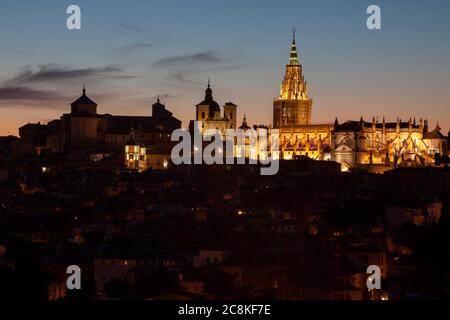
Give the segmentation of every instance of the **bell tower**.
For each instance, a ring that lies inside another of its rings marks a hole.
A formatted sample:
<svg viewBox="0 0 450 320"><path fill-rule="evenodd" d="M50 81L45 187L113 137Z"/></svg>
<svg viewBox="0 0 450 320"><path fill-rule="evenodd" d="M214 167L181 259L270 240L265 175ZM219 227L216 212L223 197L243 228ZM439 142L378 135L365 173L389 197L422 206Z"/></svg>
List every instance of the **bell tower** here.
<svg viewBox="0 0 450 320"><path fill-rule="evenodd" d="M295 36L296 33L294 28L289 61L286 67L285 75L281 85L280 95L274 102L274 119L273 123L275 128L304 125L311 125L312 99L309 99L307 83L304 78L302 66L299 61Z"/></svg>

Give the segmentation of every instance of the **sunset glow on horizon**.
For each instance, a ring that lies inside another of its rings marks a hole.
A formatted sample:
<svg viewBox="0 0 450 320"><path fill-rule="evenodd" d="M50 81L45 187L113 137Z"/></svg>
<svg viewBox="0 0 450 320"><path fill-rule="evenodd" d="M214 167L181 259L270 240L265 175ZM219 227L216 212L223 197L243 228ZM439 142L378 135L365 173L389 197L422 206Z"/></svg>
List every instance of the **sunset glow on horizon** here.
<svg viewBox="0 0 450 320"><path fill-rule="evenodd" d="M196 1L178 4L176 13L172 5L159 2L135 1L128 7L117 1L77 1L82 10L82 30L69 32L65 26L67 1L21 2L6 0L0 15L0 114L0 135L18 135L18 128L27 123L48 122L70 111L70 103L80 96L82 85L86 84L88 96L98 104L98 112L125 115L150 115L152 105L158 96L170 111L187 126L194 117L194 106L203 99L207 82L210 77L214 98L222 105L230 100L239 106L239 123L246 112L248 123L272 125L272 103L278 95L285 66L288 62L292 27L296 26L299 57L314 105L312 109L313 123L333 123L336 117L340 121L379 118L388 121L428 118L432 130L438 122L445 136L450 128L449 104L450 100L450 2L442 0L433 1L433 6L424 1L376 1L382 8L382 31L369 31L366 27L366 8L372 2L354 0L339 4L332 0L312 1L285 1L274 3L263 3L256 1Z"/></svg>

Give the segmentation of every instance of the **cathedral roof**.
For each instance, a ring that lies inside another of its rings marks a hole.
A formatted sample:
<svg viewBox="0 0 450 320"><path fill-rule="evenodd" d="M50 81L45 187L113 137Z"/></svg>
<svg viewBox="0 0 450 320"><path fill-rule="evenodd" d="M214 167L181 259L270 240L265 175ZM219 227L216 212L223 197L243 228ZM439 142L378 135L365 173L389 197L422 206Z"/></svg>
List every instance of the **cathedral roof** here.
<svg viewBox="0 0 450 320"><path fill-rule="evenodd" d="M172 117L173 113L166 109L165 105L164 104L160 102L160 98L158 97L156 103L152 104L152 116L159 119L164 118L166 119Z"/></svg>
<svg viewBox="0 0 450 320"><path fill-rule="evenodd" d="M355 131L360 130L361 126L360 125L360 121L347 121L339 125L334 129L337 131Z"/></svg>
<svg viewBox="0 0 450 320"><path fill-rule="evenodd" d="M366 128L372 128L373 122L364 121L361 117L361 121L347 121L341 124L337 122L336 118L335 125L335 130L340 131L360 131L362 124ZM395 130L399 124L400 129L408 129L410 125L410 122L400 121L398 122L375 122L375 129L382 129L384 124L385 129L391 130ZM411 127L414 129L418 129L421 127L417 124L411 123Z"/></svg>
<svg viewBox="0 0 450 320"><path fill-rule="evenodd" d="M74 105L98 105L86 95L86 90L84 86L83 87L83 92L82 96L70 104L73 106Z"/></svg>
<svg viewBox="0 0 450 320"><path fill-rule="evenodd" d="M423 138L424 139L446 139L446 138L440 131L439 123L433 131L424 133Z"/></svg>

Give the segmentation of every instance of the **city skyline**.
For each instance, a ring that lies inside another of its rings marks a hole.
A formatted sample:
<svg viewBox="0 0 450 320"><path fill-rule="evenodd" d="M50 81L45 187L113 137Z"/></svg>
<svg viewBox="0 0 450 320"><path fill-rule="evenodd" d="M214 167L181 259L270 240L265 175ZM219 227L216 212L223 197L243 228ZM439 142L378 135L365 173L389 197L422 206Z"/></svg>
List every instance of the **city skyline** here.
<svg viewBox="0 0 450 320"><path fill-rule="evenodd" d="M431 129L438 122L446 135L450 127L448 111L450 72L448 33L450 6L446 1L435 1L432 7L421 1L391 3L378 1L382 11L382 31L369 31L365 24L368 1L352 1L338 5L330 1L321 1L321 6L309 1L294 2L286 1L280 4L260 4L250 1L237 8L237 3L226 3L197 1L189 4L178 4L177 9L184 15L174 15L170 5L134 1L134 6L125 9L115 2L103 6L82 1L76 3L82 8L82 30L70 31L65 28L65 8L71 3L48 1L34 5L5 1L7 16L1 15L0 32L5 44L1 46L0 81L0 108L5 115L0 120L0 135L17 134L17 128L29 122L44 122L57 118L70 109L70 103L78 97L85 82L89 94L99 105L101 113L144 115L149 113L158 95L185 127L194 116L193 107L203 96L207 81L210 77L215 99L221 104L231 100L239 105L239 122L245 112L250 124L272 124L272 100L277 97L285 65L288 61L292 27L296 26L299 56L314 104L313 123L358 120L362 116L370 122L373 116L393 122L399 117L405 122L411 117L429 119ZM267 19L267 12L283 12L284 17ZM211 10L218 15L208 15Z"/></svg>
<svg viewBox="0 0 450 320"><path fill-rule="evenodd" d="M162 311L166 317L275 316L301 314L303 305L320 312L317 301L361 301L364 306L376 301L389 301L389 313L397 301L450 300L450 257L447 253L450 240L450 89L450 1L398 0L284 0L276 1L236 0L129 0L45 0L39 1L3 0L0 9L0 271L0 301L43 303L58 300L60 306L76 305L89 312L97 304L112 306L116 315L123 303L146 305L146 312ZM311 305L294 301L316 301Z"/></svg>

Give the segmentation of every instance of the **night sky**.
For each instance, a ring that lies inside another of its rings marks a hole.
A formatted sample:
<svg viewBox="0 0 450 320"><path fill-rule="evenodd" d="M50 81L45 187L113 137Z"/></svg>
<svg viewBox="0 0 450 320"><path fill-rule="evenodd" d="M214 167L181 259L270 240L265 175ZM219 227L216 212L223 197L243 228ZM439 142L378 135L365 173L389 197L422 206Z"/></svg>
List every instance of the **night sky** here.
<svg viewBox="0 0 450 320"><path fill-rule="evenodd" d="M313 123L360 119L361 115L370 121L373 116L393 121L400 117L405 121L412 117L429 119L432 129L438 121L446 135L450 127L450 0L417 1L407 0L383 1L350 0L272 1L235 0L217 1L162 1L134 0L126 1L96 0L82 1L42 0L38 1L2 0L0 7L0 135L17 134L18 127L29 122L45 122L59 117L80 94L83 83L87 86L87 94L98 103L98 113L145 115L150 113L150 106L159 95L168 108L187 126L189 120L194 118L196 104L202 100L207 82L210 76L215 99L222 105L229 100L239 105L239 117L246 113L249 124L270 124L272 120L272 101L277 96L289 55L292 27L296 26L299 54L313 102ZM366 8L371 4L379 4L382 10L382 31L369 31L366 26ZM66 7L72 4L80 5L82 12L82 31L69 31L66 27Z"/></svg>

